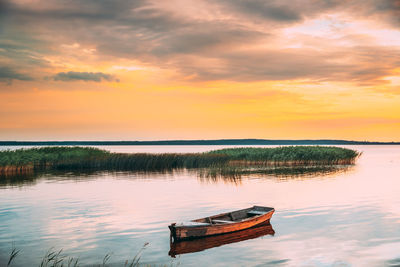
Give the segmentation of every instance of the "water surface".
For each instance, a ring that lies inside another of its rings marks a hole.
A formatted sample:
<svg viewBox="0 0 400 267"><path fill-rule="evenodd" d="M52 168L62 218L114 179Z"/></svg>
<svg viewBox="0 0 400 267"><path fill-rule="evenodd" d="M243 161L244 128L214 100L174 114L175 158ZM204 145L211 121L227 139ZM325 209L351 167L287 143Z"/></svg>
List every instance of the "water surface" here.
<svg viewBox="0 0 400 267"><path fill-rule="evenodd" d="M22 250L12 266L31 266L37 264L49 248L63 249L65 254L81 258L82 265L100 264L105 254L112 252L110 266L122 266L126 259L132 258L145 243L149 242L140 262L147 264L161 265L173 262L182 266L367 266L400 266L400 146L345 146L364 152L356 165L343 171L312 174L284 175L280 174L249 174L236 179L200 176L198 172L185 170L163 173L131 173L127 172L75 173L45 173L17 180L3 180L0 184L0 266L4 264L13 245ZM248 207L253 205L273 206L276 210L271 221L275 233L179 256L174 259L167 255L170 249L168 223L189 220L227 211ZM103 148L118 152L195 152L221 148L225 146L111 146Z"/></svg>

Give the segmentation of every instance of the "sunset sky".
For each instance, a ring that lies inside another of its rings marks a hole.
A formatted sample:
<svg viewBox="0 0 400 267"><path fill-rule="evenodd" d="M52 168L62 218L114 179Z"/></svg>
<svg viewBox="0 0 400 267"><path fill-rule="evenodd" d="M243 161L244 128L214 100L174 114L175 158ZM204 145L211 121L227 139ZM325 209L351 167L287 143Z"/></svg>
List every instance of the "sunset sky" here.
<svg viewBox="0 0 400 267"><path fill-rule="evenodd" d="M0 0L0 140L137 140L248 138L285 139L320 139L324 138L378 141L400 141L400 0L394 0L309 0L174 0L166 1L154 0L82 0Z"/></svg>

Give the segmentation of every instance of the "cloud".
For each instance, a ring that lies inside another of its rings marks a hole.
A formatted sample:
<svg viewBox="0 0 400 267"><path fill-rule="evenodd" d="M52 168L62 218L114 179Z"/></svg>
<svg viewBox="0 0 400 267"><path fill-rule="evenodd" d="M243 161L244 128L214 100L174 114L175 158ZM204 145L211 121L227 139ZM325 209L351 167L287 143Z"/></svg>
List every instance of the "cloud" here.
<svg viewBox="0 0 400 267"><path fill-rule="evenodd" d="M380 17L380 19L385 20L390 23L396 26L396 27L400 27L400 0L370 0L366 3L370 2L370 8L366 10L370 16L376 15Z"/></svg>
<svg viewBox="0 0 400 267"><path fill-rule="evenodd" d="M285 1L277 1L273 0L269 1L257 0L220 0L219 3L223 6L236 13L240 13L245 15L263 19L271 21L284 22L294 22L298 21L302 19L302 9L297 9L292 0L292 4L288 3Z"/></svg>
<svg viewBox="0 0 400 267"><path fill-rule="evenodd" d="M188 55L196 54L201 55L212 54L217 57L216 53L220 53L229 49L234 49L240 46L245 46L251 43L258 42L269 37L269 34L236 25L231 26L227 25L222 25L218 23L208 23L204 22L197 25L192 25L191 28L179 30L167 36L162 39L162 44L156 46L149 52L155 55L169 57L172 55L190 54Z"/></svg>
<svg viewBox="0 0 400 267"><path fill-rule="evenodd" d="M381 78L391 74L394 66L398 66L400 59L400 49L395 50L391 47L384 48L368 47L361 47L342 48L325 51L318 51L312 48L268 49L257 49L238 51L231 51L221 52L217 58L213 58L213 53L199 57L187 56L181 55L181 61L174 61L174 66L178 68L181 72L195 80L227 80L243 82L257 81L307 80L310 82L323 82L327 81L350 82L360 85L370 86L376 84L380 84L384 82ZM208 56L208 60L204 58Z"/></svg>
<svg viewBox="0 0 400 267"><path fill-rule="evenodd" d="M220 9L227 9L239 16L243 16L250 20L259 19L266 21L273 21L281 23L294 23L299 22L305 19L315 18L322 15L335 12L346 13L350 14L356 18L368 19L375 18L392 24L396 26L400 26L400 0L357 0L353 1L331 0L318 1L300 0L271 0L267 1L261 0L214 0L213 2L219 4Z"/></svg>
<svg viewBox="0 0 400 267"><path fill-rule="evenodd" d="M76 72L71 71L67 72L60 72L53 76L54 81L89 81L100 82L104 80L107 81L115 81L119 82L120 81L113 76L114 75L107 74L100 72Z"/></svg>
<svg viewBox="0 0 400 267"><path fill-rule="evenodd" d="M17 72L11 68L2 66L0 66L0 82L5 82L9 84L11 84L13 80L27 81L31 81L34 79L28 75Z"/></svg>
<svg viewBox="0 0 400 267"><path fill-rule="evenodd" d="M195 2L202 4L200 9L194 11L186 10L184 6L177 8L151 0L122 0L108 1L88 0L84 1L70 0L49 1L43 1L38 5L6 1L2 8L3 27L14 34L6 34L6 41L0 41L0 60L10 61L19 69L40 73L34 62L40 63L44 72L49 70L45 67L48 63L45 59L47 55L65 56L61 50L62 44L78 43L82 47L88 46L95 49L95 55L99 60L106 61L130 60L167 69L173 69L184 75L197 80L221 80L244 81L305 79L319 81L347 81L359 84L373 84L378 82L394 68L399 65L399 49L395 47L382 47L373 43L364 44L361 37L358 41L352 37L330 35L322 37L310 45L305 36L296 36L299 48L284 47L292 41L284 32L286 28L330 14L339 14L349 20L371 20L380 24L386 23L384 27L400 27L400 0L365 0L347 1L335 0L317 1L295 0L204 0ZM62 81L81 80L98 82L116 80L107 74L69 72L56 74L53 79ZM321 25L316 25L314 31L318 33ZM28 36L40 36L40 41ZM343 42L349 42L353 45L343 46ZM84 56L77 59L85 62ZM183 2L175 1L176 6Z"/></svg>

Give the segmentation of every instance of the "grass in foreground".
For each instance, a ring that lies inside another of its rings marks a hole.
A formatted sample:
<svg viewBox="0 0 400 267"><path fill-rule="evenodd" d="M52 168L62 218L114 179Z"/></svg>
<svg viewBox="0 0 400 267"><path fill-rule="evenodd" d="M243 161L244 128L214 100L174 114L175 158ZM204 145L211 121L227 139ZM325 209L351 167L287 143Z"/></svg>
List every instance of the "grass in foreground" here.
<svg viewBox="0 0 400 267"><path fill-rule="evenodd" d="M54 248L50 248L45 254L41 261L38 265L40 267L77 267L81 266L81 263L78 257L71 257L64 254L62 249L60 250L55 250ZM136 267L143 266L140 262L142 254L149 244L150 243L145 243L143 246L136 254L133 258L124 262L123 267ZM13 247L10 254L6 267L11 267L17 256L21 250L18 250ZM89 265L96 267L104 267L108 266L108 262L109 262L112 255L113 254L109 253L104 256L100 264ZM179 266L178 265L171 262L170 266ZM165 267L168 265L163 265L161 266ZM151 266L149 265L143 265L145 266Z"/></svg>
<svg viewBox="0 0 400 267"><path fill-rule="evenodd" d="M336 147L308 146L287 146L289 147L265 148L234 148L224 149L203 153L188 153L184 154L174 153L157 154L137 153L130 154L116 153L111 153L107 151L89 147L49 147L25 149L21 149L13 151L4 151L0 152L0 174L5 174L15 172L24 172L36 170L52 169L59 170L82 170L86 169L97 170L142 170L147 171L186 168L207 168L229 166L246 165L248 164L286 166L309 165L317 165L354 164L355 160L361 153L348 149Z"/></svg>

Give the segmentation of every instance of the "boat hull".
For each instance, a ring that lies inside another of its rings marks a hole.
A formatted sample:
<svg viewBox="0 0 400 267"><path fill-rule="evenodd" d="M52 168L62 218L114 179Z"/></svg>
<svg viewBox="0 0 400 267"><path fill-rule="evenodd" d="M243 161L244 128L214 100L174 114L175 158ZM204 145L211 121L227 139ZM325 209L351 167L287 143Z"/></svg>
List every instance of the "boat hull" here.
<svg viewBox="0 0 400 267"><path fill-rule="evenodd" d="M263 223L268 223L270 220L275 210L273 209L268 212L262 215L252 217L244 221L234 222L227 224L212 224L210 225L193 227L177 226L174 224L170 225L169 227L171 231L171 236L174 242L177 241L216 235L234 232L239 231L253 227Z"/></svg>

